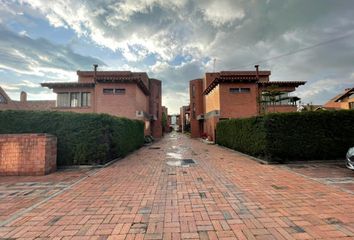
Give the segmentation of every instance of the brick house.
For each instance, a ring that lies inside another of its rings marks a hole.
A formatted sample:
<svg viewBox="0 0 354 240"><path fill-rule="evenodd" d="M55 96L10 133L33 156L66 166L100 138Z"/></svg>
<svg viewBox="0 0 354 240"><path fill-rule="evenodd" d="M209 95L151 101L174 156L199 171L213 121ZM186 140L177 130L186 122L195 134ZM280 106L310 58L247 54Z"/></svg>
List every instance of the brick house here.
<svg viewBox="0 0 354 240"><path fill-rule="evenodd" d="M227 71L206 73L204 78L192 80L190 82L190 109L191 115L190 120L192 137L201 137L205 132L213 141L215 138L215 133L216 125L219 120L233 118L243 118L260 115L271 112L290 112L297 111L296 101L300 99L289 94L299 86L306 83L302 81L269 81L270 71L258 71L258 66L256 71Z"/></svg>
<svg viewBox="0 0 354 240"><path fill-rule="evenodd" d="M27 100L27 93L23 91L20 94L20 101L16 101L11 99L1 87L0 88L0 110L51 110L54 106L55 108L55 101L47 100L41 101L43 100L35 100L33 101Z"/></svg>
<svg viewBox="0 0 354 240"><path fill-rule="evenodd" d="M141 120L145 122L145 134L158 138L162 138L162 130L161 81L151 78L144 72L116 71L97 71L95 67L95 71L77 71L78 78L78 82L70 82L42 83L41 86L53 89L53 92L57 94L57 100L54 110L61 111L68 111L82 113L107 113L107 114Z"/></svg>
<svg viewBox="0 0 354 240"><path fill-rule="evenodd" d="M330 100L326 103L325 103L323 107L326 109L354 109L354 88L348 88L343 92L341 93Z"/></svg>
<svg viewBox="0 0 354 240"><path fill-rule="evenodd" d="M188 131L190 126L190 106L182 106L180 109L180 114L179 123L178 123L180 131L183 133L184 131Z"/></svg>

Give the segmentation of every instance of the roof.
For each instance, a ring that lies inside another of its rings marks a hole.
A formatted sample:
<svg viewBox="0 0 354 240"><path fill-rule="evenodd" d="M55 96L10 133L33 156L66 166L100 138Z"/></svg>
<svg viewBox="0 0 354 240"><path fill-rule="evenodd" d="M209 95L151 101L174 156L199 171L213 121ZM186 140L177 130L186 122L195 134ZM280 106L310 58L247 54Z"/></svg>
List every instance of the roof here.
<svg viewBox="0 0 354 240"><path fill-rule="evenodd" d="M324 104L324 107L328 109L328 108L337 109L341 109L341 103L338 101L346 97L353 92L354 92L354 88L349 88L347 89L341 93L337 95Z"/></svg>
<svg viewBox="0 0 354 240"><path fill-rule="evenodd" d="M218 74L220 74L220 76L256 76L256 71L222 71ZM260 76L267 76L271 75L271 71L259 71L258 74Z"/></svg>
<svg viewBox="0 0 354 240"><path fill-rule="evenodd" d="M97 71L96 73L96 77L111 77L130 78L148 78L148 75L144 72L140 72L122 71ZM88 77L93 77L95 73L94 71L77 71L77 75L79 76Z"/></svg>
<svg viewBox="0 0 354 240"><path fill-rule="evenodd" d="M142 90L145 95L150 95L148 84L148 79L149 79L148 75L144 72L119 71L77 71L77 75L80 77L91 77L93 82L67 82L45 83L40 84L44 87L52 88L92 88L95 86L95 82L100 83L133 83L137 84L140 89ZM160 80L154 79L152 79L158 81Z"/></svg>
<svg viewBox="0 0 354 240"><path fill-rule="evenodd" d="M230 82L242 82L253 83L257 82L257 78L252 76L222 76L214 79L204 91L203 94L207 94L211 92L219 83Z"/></svg>
<svg viewBox="0 0 354 240"><path fill-rule="evenodd" d="M16 107L20 110L51 110L55 107L56 101L54 100L40 100L36 101L28 101L24 102L18 101L12 101L18 106Z"/></svg>
<svg viewBox="0 0 354 240"><path fill-rule="evenodd" d="M261 81L257 83L258 85L263 86L275 86L275 85L280 87L284 86L297 87L301 85L303 85L307 82L305 81L273 81L263 82Z"/></svg>
<svg viewBox="0 0 354 240"><path fill-rule="evenodd" d="M207 94L211 92L219 83L228 82L241 82L254 83L258 81L257 75L257 71L220 71L222 72L212 73L205 73L208 74L217 74L217 76L207 87L204 91L203 94ZM271 71L259 71L258 74L259 77L269 77L270 74L271 76Z"/></svg>
<svg viewBox="0 0 354 240"><path fill-rule="evenodd" d="M0 88L0 95L2 95L5 99L6 102L11 101L10 97L9 97L5 91L1 88L1 85Z"/></svg>
<svg viewBox="0 0 354 240"><path fill-rule="evenodd" d="M42 88L43 87L47 87L51 89L56 88L93 88L95 84L93 83L87 83L69 82L50 82L46 83L41 83Z"/></svg>
<svg viewBox="0 0 354 240"><path fill-rule="evenodd" d="M349 88L345 90L345 91L340 94L339 94L330 100L329 102L336 102L341 99L345 97L350 93L353 91L354 91L354 88Z"/></svg>
<svg viewBox="0 0 354 240"><path fill-rule="evenodd" d="M25 102L11 100L11 99L1 87L0 88L0 94L5 97L6 102L2 104L0 104L0 110L11 110L9 109L16 110L50 110L55 107L55 100L45 100L27 101L23 101Z"/></svg>

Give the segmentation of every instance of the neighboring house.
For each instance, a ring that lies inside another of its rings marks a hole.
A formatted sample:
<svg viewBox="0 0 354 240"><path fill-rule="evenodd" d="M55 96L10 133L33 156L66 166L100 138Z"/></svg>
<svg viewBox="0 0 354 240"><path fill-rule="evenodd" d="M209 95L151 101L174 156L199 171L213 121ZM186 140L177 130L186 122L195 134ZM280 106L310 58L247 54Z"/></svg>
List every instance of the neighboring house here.
<svg viewBox="0 0 354 240"><path fill-rule="evenodd" d="M144 72L116 71L96 71L97 65L94 71L77 71L78 78L78 82L72 82L42 83L42 87L47 87L53 90L57 95L56 105L54 109L58 111L68 111L82 113L107 113L107 114L141 120L145 122L145 133L159 139L162 135L162 124L161 87L161 81L151 78Z"/></svg>
<svg viewBox="0 0 354 240"><path fill-rule="evenodd" d="M27 93L23 91L22 91L20 95L20 101L18 101L12 100L0 86L0 110L48 110L46 111L52 110L53 107L55 107L55 101L51 101L31 100L32 101L27 100Z"/></svg>
<svg viewBox="0 0 354 240"><path fill-rule="evenodd" d="M308 111L319 111L328 110L321 105L305 104L307 105L302 105L299 107L299 111L303 112Z"/></svg>
<svg viewBox="0 0 354 240"><path fill-rule="evenodd" d="M179 129L184 133L185 131L189 131L190 125L190 106L182 106L180 109Z"/></svg>
<svg viewBox="0 0 354 240"><path fill-rule="evenodd" d="M328 101L324 106L327 109L354 109L354 88L346 88L345 91Z"/></svg>
<svg viewBox="0 0 354 240"><path fill-rule="evenodd" d="M205 133L213 140L215 140L215 133L216 125L219 120L233 118L242 118L260 115L272 112L296 112L297 108L296 103L299 98L289 95L299 86L306 83L303 81L269 81L270 71L258 71L258 66L256 71L224 71L220 72L206 73L204 78L190 81L190 97L191 119L191 137L200 137Z"/></svg>
<svg viewBox="0 0 354 240"><path fill-rule="evenodd" d="M168 125L173 129L176 131L180 130L179 125L180 127L180 115L172 114L173 115L168 115Z"/></svg>

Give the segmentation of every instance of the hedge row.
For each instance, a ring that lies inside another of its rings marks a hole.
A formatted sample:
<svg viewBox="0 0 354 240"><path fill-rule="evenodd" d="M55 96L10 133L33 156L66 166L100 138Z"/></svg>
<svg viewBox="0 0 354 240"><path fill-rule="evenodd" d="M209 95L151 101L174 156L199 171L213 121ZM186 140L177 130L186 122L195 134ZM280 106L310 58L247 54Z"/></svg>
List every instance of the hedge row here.
<svg viewBox="0 0 354 240"><path fill-rule="evenodd" d="M284 113L273 114L245 119L233 119L220 121L217 126L217 143L232 149L271 161L312 160L337 159L344 158L348 148L354 146L354 111L350 110L344 110L340 111L328 111Z"/></svg>
<svg viewBox="0 0 354 240"><path fill-rule="evenodd" d="M140 147L144 142L144 124L140 121L116 117L105 114L86 114L66 112L23 111L17 111L9 110L7 111L0 111L0 134L23 133L47 133L55 135L58 141L57 150L57 162L58 166L69 165L103 164L118 157L124 156L128 153Z"/></svg>

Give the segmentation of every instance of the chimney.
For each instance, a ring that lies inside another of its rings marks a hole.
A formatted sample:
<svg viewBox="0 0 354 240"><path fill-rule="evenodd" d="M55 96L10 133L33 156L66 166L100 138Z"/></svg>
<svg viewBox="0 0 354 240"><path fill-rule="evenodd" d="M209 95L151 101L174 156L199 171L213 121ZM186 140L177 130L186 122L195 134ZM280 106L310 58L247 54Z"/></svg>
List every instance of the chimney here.
<svg viewBox="0 0 354 240"><path fill-rule="evenodd" d="M256 71L256 79L259 80L259 65L255 65Z"/></svg>
<svg viewBox="0 0 354 240"><path fill-rule="evenodd" d="M26 102L27 100L27 93L23 91L20 93L20 101L22 102Z"/></svg>
<svg viewBox="0 0 354 240"><path fill-rule="evenodd" d="M93 65L94 69L94 81L96 84L96 80L97 72L98 64L95 64Z"/></svg>

